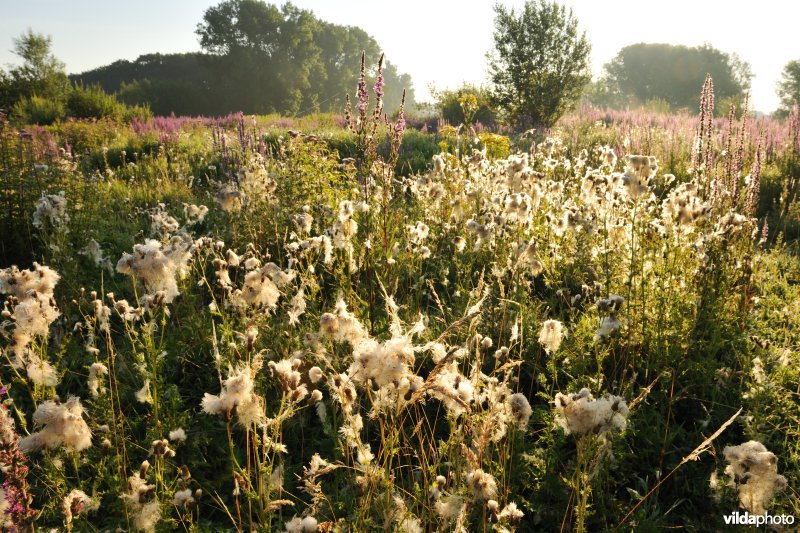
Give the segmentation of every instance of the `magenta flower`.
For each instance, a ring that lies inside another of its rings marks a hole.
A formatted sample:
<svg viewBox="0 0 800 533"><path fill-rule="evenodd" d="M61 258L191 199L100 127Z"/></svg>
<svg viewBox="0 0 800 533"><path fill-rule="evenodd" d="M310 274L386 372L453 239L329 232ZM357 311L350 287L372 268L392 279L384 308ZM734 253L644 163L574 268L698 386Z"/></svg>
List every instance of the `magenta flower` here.
<svg viewBox="0 0 800 533"><path fill-rule="evenodd" d="M383 95L384 95L383 88L385 84L384 77L383 79L382 71L379 70L379 74L375 82L373 89L378 99L382 99Z"/></svg>
<svg viewBox="0 0 800 533"><path fill-rule="evenodd" d="M395 125L395 130L398 134L402 134L406 127L406 123L405 114L402 106L399 111L397 121Z"/></svg>

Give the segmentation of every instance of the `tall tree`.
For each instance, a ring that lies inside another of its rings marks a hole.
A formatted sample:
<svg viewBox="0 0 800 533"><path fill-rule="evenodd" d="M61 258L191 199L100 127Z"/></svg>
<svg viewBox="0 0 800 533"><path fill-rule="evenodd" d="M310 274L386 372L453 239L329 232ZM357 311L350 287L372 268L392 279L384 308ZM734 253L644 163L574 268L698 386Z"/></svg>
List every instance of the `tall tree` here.
<svg viewBox="0 0 800 533"><path fill-rule="evenodd" d="M379 57L379 47L375 39L359 28L336 25L319 20L309 11L300 9L288 3L281 8L256 0L227 0L208 9L197 29L202 47L213 56L210 66L219 73L218 79L229 84L223 92L245 109L258 112L275 111L292 114L322 110L342 110L346 92L355 86L357 79L357 67L362 49L371 57ZM387 82L387 110L397 109L403 88L394 86L402 83L411 84L410 77L398 73L395 67L387 63L384 74ZM391 99L394 92L398 93L396 102Z"/></svg>
<svg viewBox="0 0 800 533"><path fill-rule="evenodd" d="M653 100L663 100L673 108L689 108L697 111L699 104L698 88L702 87L706 75L710 74L713 79L716 98L720 100L741 95L749 86L752 75L748 64L733 54L727 54L708 45L689 47L681 45L639 43L624 47L611 62L605 65L605 74L602 81L614 94L614 100L631 105L638 105Z"/></svg>
<svg viewBox="0 0 800 533"><path fill-rule="evenodd" d="M590 45L584 32L578 32L578 22L572 11L554 1L550 3L543 0L527 0L520 14L499 4L495 6L496 15L494 36L495 50L489 57L489 66L497 103L516 127L525 128L536 125L549 126L576 103L584 87L591 79L589 68Z"/></svg>
<svg viewBox="0 0 800 533"><path fill-rule="evenodd" d="M780 107L777 114L781 116L789 115L795 104L800 103L800 60L792 60L786 64L782 72L781 78L778 83L776 91L781 101Z"/></svg>
<svg viewBox="0 0 800 533"><path fill-rule="evenodd" d="M289 3L280 8L257 0L226 0L220 4L209 8L197 29L202 47L211 55L210 67L222 85L221 91L230 101L251 112L260 113L278 112L293 114L304 110L313 111L317 105L315 94L310 90L313 76L324 76L319 47L313 42L318 22L310 11L300 9Z"/></svg>
<svg viewBox="0 0 800 533"><path fill-rule="evenodd" d="M222 103L215 89L214 78L208 68L205 54L199 53L171 54L155 54L143 55L132 61L126 60L119 60L105 66L71 77L75 82L90 85L98 84L108 93L118 93L119 100L127 104L148 104L155 115L166 115L172 113L183 115L199 114L212 115L226 114L229 110Z"/></svg>
<svg viewBox="0 0 800 533"><path fill-rule="evenodd" d="M22 98L34 96L54 100L62 100L70 87L64 64L55 57L52 52L52 38L29 29L24 33L13 40L13 53L22 60L22 64L10 68L9 72L0 78L0 105L9 107Z"/></svg>
<svg viewBox="0 0 800 533"><path fill-rule="evenodd" d="M197 31L204 53L143 55L134 61L123 60L71 77L87 84L99 83L107 92L119 92L120 100L127 103L148 103L155 114L197 114L218 115L230 112L300 114L318 111L343 112L346 94L356 87L361 51L376 60L381 52L376 40L359 28L332 24L318 19L312 13L289 4L279 7L257 0L225 0L206 11ZM385 87L385 110L390 113L397 109L403 89L408 89L406 107L414 103L410 76L398 72L395 66L387 62L384 69Z"/></svg>
<svg viewBox="0 0 800 533"><path fill-rule="evenodd" d="M358 78L358 67L363 50L368 58L378 58L380 54L380 48L377 41L360 28L348 26L342 26L324 22L320 22L320 30L315 36L316 43L320 49L326 76L318 79L317 89L319 93L321 110L339 112L344 109L346 93L353 91L356 86Z"/></svg>

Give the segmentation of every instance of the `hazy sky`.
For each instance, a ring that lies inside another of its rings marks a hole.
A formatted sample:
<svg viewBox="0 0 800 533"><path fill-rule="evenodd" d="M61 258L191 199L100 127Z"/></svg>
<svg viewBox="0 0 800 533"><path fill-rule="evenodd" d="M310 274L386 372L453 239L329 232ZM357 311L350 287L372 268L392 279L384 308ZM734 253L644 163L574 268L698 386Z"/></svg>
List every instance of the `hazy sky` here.
<svg viewBox="0 0 800 533"><path fill-rule="evenodd" d="M592 62L595 74L624 46L639 42L663 42L695 46L707 42L725 52L736 53L751 64L754 75L752 90L754 107L768 113L778 106L775 86L784 65L791 59L800 59L800 0L721 1L701 0L559 0L573 9L592 44ZM138 0L134 2L116 2L105 0L0 0L0 65L17 62L11 51L13 38L28 28L53 36L54 51L72 73L107 64L116 59L134 59L142 53L196 51L200 48L194 31L206 8L220 2L213 0ZM430 83L440 88L457 86L462 81L479 83L486 78L485 55L492 46L494 0L403 0L396 2L313 0L294 0L295 5L313 10L318 17L335 23L359 26L375 37L384 48L387 59L412 76L419 99L426 99ZM507 6L523 6L524 0L499 0Z"/></svg>

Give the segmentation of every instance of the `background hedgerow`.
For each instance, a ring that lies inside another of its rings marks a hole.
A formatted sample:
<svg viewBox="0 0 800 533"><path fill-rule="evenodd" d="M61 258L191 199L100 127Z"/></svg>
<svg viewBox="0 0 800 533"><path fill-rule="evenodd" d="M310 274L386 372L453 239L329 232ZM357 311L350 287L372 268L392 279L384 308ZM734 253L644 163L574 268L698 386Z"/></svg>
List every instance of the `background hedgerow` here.
<svg viewBox="0 0 800 533"><path fill-rule="evenodd" d="M0 291L3 295L0 458L14 469L0 499L4 527L170 530L499 530L536 531L723 527L722 516L738 508L798 516L797 344L800 298L796 238L797 120L713 119L706 86L700 117L580 110L551 131L510 138L477 129L470 120L435 134L406 129L405 116L384 119L380 67L373 82L363 74L344 120L323 115L301 121L273 117L165 117L126 121L60 122L46 128L16 129L3 120L0 132L0 213L5 222L0 251ZM741 475L742 462L761 466Z"/></svg>

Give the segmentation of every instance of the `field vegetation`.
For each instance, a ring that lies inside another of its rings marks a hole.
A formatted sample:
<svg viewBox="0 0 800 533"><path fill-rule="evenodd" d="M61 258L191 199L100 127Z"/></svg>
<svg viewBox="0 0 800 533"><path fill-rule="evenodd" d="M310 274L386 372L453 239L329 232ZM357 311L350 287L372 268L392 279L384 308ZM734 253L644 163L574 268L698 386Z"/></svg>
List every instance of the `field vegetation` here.
<svg viewBox="0 0 800 533"><path fill-rule="evenodd" d="M701 531L739 506L753 513L798 514L797 351L800 271L793 242L797 233L796 180L799 120L713 119L712 81L705 83L700 117L581 110L548 132L512 138L478 132L469 121L474 99L462 98L464 124L435 134L410 130L404 116L383 122L380 78L370 93L365 75L345 117L154 118L139 122L69 122L19 130L4 120L1 140L3 240L0 289L4 294L2 395L5 526L70 528L328 530L592 530L616 527L648 530L679 525ZM416 166L399 163L428 144L435 148Z"/></svg>
<svg viewBox="0 0 800 533"><path fill-rule="evenodd" d="M207 11L198 31L205 52L178 57L152 56L98 70L94 81L68 77L46 38L29 30L13 43L24 64L0 75L0 257L0 528L12 531L529 531L717 531L736 512L794 520L800 516L800 207L800 122L793 61L781 82L782 110L773 117L756 116L748 106L748 65L712 48L631 45L608 66L605 79L586 88L589 44L572 14L555 3L530 1L520 13L497 6L493 84L435 91L437 105L424 111L399 87L410 81L379 55L377 43L360 30L325 23L302 9L247 0L227 0ZM711 75L698 79L694 97L683 83L652 95L629 72L654 54L662 63L688 57L719 72L720 94ZM202 99L196 91L205 75L215 77L228 100ZM194 73L194 93L163 74L174 67ZM207 113L161 114L179 101L189 109L214 102ZM355 94L333 93L351 80Z"/></svg>

